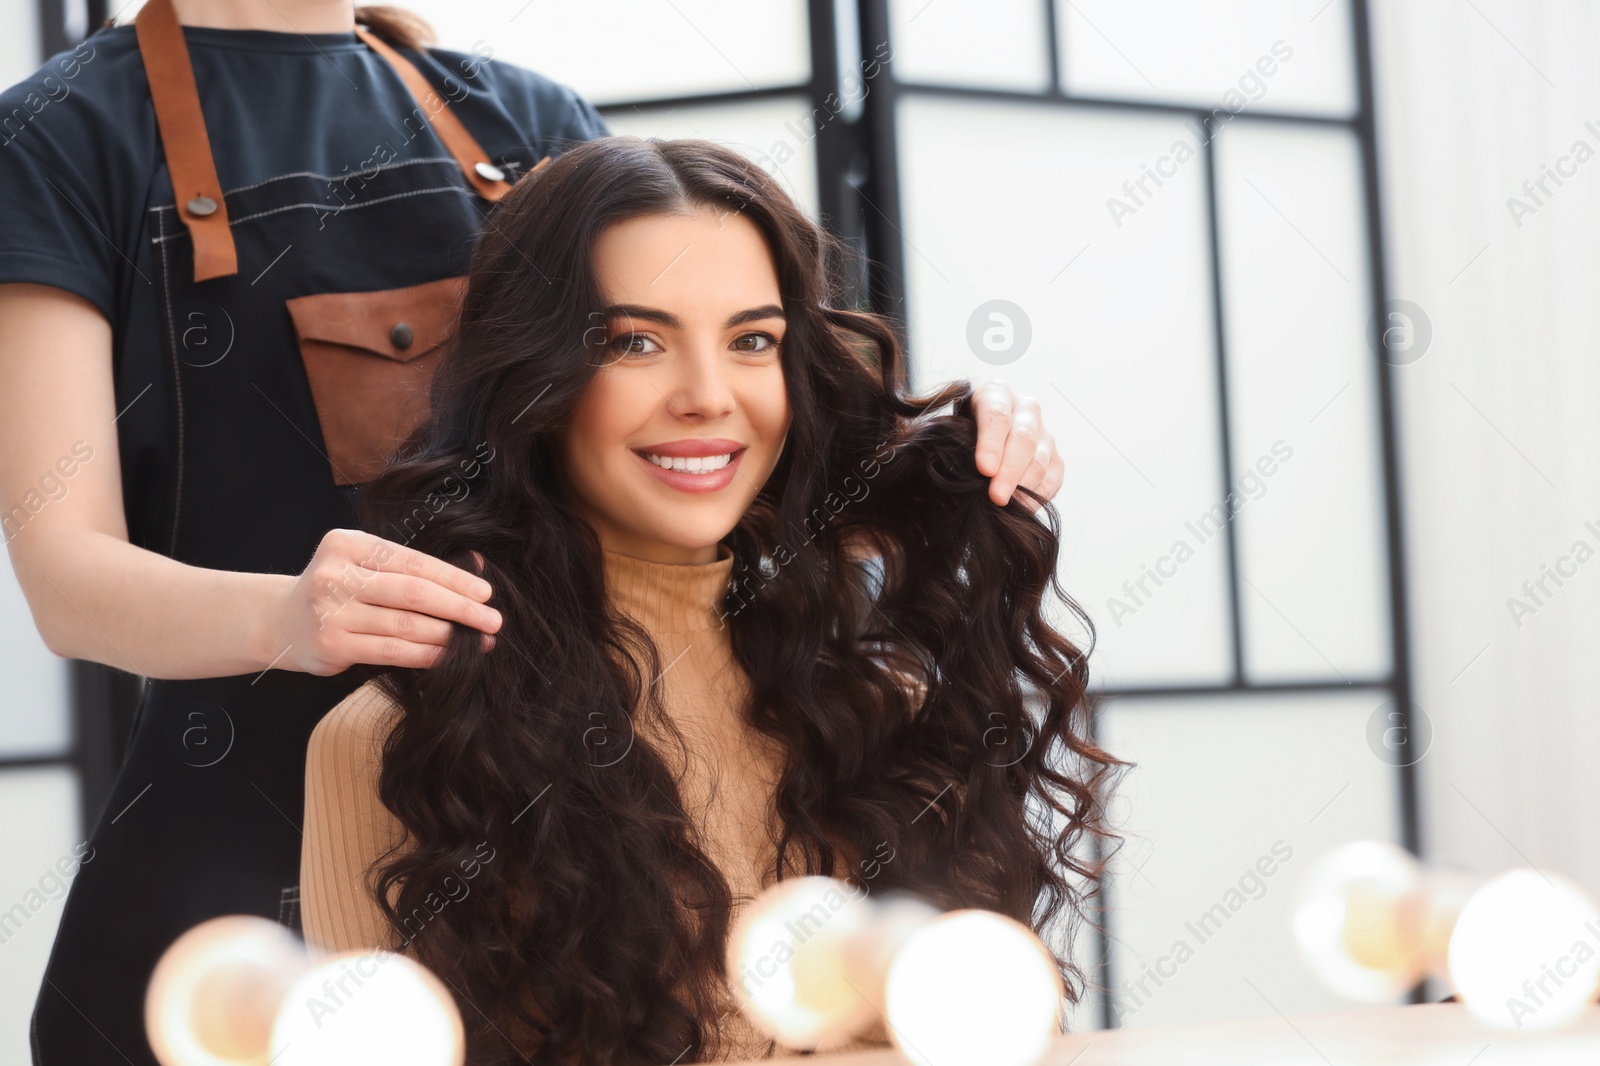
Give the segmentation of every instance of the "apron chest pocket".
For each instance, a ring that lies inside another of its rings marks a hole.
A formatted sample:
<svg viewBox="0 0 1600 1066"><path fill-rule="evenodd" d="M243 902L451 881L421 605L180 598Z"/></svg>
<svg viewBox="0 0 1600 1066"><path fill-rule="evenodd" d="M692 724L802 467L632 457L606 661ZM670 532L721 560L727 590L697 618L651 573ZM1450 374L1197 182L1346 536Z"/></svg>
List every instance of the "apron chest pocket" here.
<svg viewBox="0 0 1600 1066"><path fill-rule="evenodd" d="M429 412L428 390L441 347L453 327L466 288L464 275L402 288L366 292L320 293L287 300L335 483L344 486L366 483L382 468L396 446Z"/></svg>

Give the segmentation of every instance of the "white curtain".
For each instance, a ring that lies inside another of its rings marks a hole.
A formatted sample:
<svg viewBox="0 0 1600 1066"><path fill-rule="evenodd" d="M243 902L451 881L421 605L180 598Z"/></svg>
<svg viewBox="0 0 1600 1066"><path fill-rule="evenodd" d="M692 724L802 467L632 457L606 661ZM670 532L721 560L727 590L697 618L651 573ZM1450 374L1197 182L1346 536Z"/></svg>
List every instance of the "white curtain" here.
<svg viewBox="0 0 1600 1066"><path fill-rule="evenodd" d="M1600 894L1600 503L1600 70L1600 8L1586 0L1373 0L1375 71L1390 296L1421 306L1431 325L1431 343L1416 361L1397 368L1416 700L1433 724L1433 748L1420 765L1423 847L1428 858L1486 872L1527 864L1568 874Z"/></svg>

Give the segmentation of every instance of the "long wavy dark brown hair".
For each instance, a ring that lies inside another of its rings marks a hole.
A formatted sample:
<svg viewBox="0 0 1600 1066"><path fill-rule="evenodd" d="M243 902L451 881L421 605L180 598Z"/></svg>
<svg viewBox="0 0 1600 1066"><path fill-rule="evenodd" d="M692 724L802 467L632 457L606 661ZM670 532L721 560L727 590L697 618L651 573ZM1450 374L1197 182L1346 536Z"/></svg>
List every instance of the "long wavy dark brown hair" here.
<svg viewBox="0 0 1600 1066"><path fill-rule="evenodd" d="M1099 888L1107 787L1122 765L1094 742L1086 699L1087 655L1045 617L1051 595L1090 633L1088 620L1055 583L1059 531L1054 510L994 505L974 461L975 432L965 385L917 399L906 392L896 331L886 319L840 306L839 248L758 166L711 142L608 138L580 144L519 183L494 211L474 250L459 327L432 386L431 413L362 495L365 527L470 569L478 553L505 624L487 653L477 631L459 625L434 668L384 670L379 681L403 710L385 744L379 793L407 835L375 868L373 887L401 945L454 988L469 1032L469 1063L665 1064L715 1056L731 889L702 849L666 759L634 727L645 715L664 716L655 685L660 661L647 633L608 605L597 538L564 493L558 442L610 339L590 258L598 235L628 218L705 210L741 214L761 231L774 261L787 323L779 352L793 420L779 465L727 540L735 562L722 613L751 690L743 719L786 751L776 798L778 852L770 876L835 875L871 891L910 890L944 907L988 907L1068 944ZM1070 1001L1081 997L1086 973L1069 956L1058 959ZM470 894L441 903L471 870Z"/></svg>

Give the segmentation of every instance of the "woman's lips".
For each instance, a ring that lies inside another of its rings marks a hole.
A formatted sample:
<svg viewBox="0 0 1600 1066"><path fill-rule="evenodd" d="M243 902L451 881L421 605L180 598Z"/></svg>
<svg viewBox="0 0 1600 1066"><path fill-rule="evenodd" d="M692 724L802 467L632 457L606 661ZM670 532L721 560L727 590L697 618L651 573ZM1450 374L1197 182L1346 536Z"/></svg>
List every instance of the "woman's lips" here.
<svg viewBox="0 0 1600 1066"><path fill-rule="evenodd" d="M731 452L729 462L715 470L697 473L664 468L639 452L634 453L639 462L658 480L671 488L692 493L708 493L718 491L729 485L736 475L746 448L739 448Z"/></svg>

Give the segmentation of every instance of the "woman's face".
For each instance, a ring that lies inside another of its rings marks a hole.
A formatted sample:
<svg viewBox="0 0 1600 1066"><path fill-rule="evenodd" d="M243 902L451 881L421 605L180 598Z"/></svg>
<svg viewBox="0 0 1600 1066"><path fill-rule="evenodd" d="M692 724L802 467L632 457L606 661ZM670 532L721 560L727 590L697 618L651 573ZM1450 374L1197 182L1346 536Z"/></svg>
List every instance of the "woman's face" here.
<svg viewBox="0 0 1600 1066"><path fill-rule="evenodd" d="M646 216L613 225L597 241L593 261L604 300L605 364L580 397L564 439L564 471L577 508L594 528L604 549L664 563L701 563L715 560L718 544L737 524L778 462L790 418L780 356L785 326L775 268L759 229L742 215L705 209L689 215Z"/></svg>

